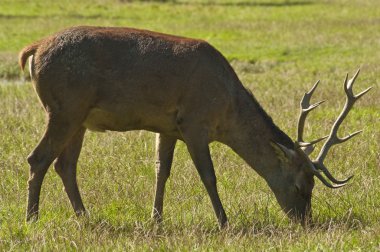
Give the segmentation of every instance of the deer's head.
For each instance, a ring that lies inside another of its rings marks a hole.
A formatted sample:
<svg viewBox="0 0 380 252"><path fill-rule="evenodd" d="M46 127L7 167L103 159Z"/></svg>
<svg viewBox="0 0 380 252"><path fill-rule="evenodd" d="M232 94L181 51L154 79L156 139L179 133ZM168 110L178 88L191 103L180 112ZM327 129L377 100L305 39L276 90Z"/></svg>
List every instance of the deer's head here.
<svg viewBox="0 0 380 252"><path fill-rule="evenodd" d="M281 181L281 183L272 183L270 185L280 205L283 209L291 218L302 221L303 224L311 219L311 202L312 190L314 186L314 177L316 177L326 186L333 189L339 188L345 185L352 177L351 176L343 180L339 180L333 177L323 162L329 150L333 145L343 143L361 132L357 131L343 138L339 138L337 134L339 127L356 101L371 89L370 87L357 95L353 94L352 87L359 73L359 69L352 79L349 80L347 75L344 82L344 88L346 95L346 103L341 113L335 122L329 135L311 142L305 142L303 139L303 130L306 118L308 113L320 105L323 101L310 105L310 98L320 82L318 81L309 92L305 94L301 101L301 111L298 124L298 133L297 140L294 144L294 148L289 148L277 143L271 143L275 151L280 164L279 174L280 178L276 181ZM309 156L314 149L314 145L327 138L319 154L315 160L310 159Z"/></svg>

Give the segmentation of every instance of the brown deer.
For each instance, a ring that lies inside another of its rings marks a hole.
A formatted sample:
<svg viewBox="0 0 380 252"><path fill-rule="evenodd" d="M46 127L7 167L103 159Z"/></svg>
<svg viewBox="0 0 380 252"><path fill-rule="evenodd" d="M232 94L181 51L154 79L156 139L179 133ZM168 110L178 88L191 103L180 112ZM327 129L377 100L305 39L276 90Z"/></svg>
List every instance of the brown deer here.
<svg viewBox="0 0 380 252"><path fill-rule="evenodd" d="M302 99L297 138L295 142L276 126L254 97L241 83L233 69L222 54L205 41L128 28L74 27L65 30L27 46L21 51L19 62L23 70L30 55L30 72L34 87L47 114L47 128L40 142L27 159L30 166L30 177L28 183L28 202L26 216L27 220L37 219L41 185L48 168L55 159L54 166L61 179L76 214L80 215L86 212L79 192L76 179L76 167L86 129L103 132L108 131L149 130L157 133L156 144L157 152L156 189L152 216L158 221L162 219L165 183L169 177L175 145L178 139L184 141L202 181L209 195L220 226L224 226L228 221L218 194L216 179L208 145L213 141L218 141L230 147L264 178L275 195L282 209L292 218L305 222L311 218L311 198L315 175L326 186L333 188L342 187L350 178L338 180L333 177L323 163L329 149L332 145L346 141L358 132L341 139L337 135L338 128L355 102L371 88L355 96L352 91L352 86L359 72L350 80L344 80L344 88L347 95L347 101L317 159L313 161L308 157L314 144L325 138L307 143L303 141L303 129L306 115L322 102L310 105L310 98L318 83Z"/></svg>

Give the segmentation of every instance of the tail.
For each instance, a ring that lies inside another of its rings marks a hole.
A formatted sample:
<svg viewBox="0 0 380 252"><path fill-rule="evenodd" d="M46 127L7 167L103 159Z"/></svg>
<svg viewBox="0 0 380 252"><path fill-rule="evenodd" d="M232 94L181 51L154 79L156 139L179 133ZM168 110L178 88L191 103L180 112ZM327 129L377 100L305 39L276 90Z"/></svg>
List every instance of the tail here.
<svg viewBox="0 0 380 252"><path fill-rule="evenodd" d="M38 41L22 49L20 53L19 54L19 64L21 68L21 70L24 70L26 62L27 59L32 55L34 55L38 48L40 44L40 41Z"/></svg>

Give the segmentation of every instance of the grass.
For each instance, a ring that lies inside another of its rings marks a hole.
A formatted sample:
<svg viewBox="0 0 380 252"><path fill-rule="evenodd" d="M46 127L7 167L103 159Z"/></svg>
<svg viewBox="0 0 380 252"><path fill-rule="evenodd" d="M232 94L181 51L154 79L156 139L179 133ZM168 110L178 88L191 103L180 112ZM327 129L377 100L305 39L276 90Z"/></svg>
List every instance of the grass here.
<svg viewBox="0 0 380 252"><path fill-rule="evenodd" d="M253 250L289 250L293 251L316 250L357 250L368 251L380 249L380 188L379 184L380 142L380 95L378 81L380 50L378 25L380 6L377 0L351 1L338 0L330 1L244 1L240 0L208 1L119 1L115 0L77 1L24 1L2 0L0 4L0 232L0 250L223 250L230 251ZM87 133L79 162L78 178L84 202L91 214L89 218L75 218L59 178L51 168L45 179L41 195L41 219L36 223L27 225L24 221L28 167L26 158L37 143L44 130L45 117L37 98L29 82L20 81L20 73L17 66L17 53L25 45L65 27L80 24L118 26L131 26L204 39L219 49L231 62L241 79L282 129L294 138L298 111L298 103L303 93L318 79L322 81L314 100L328 99L327 103L309 116L306 134L308 139L325 135L343 105L344 96L341 84L346 73L352 75L359 66L362 70L355 88L356 92L371 85L375 88L357 104L340 131L341 136L364 127L364 133L341 146L334 147L328 157L328 166L338 178L352 174L356 175L347 187L337 190L330 190L317 181L313 197L313 210L316 226L306 230L290 222L281 211L265 182L228 148L215 142L211 146L221 197L230 221L230 227L222 232L218 230L210 202L183 143L177 145L172 175L168 182L164 207L165 215L164 225L156 226L150 219L154 185L154 135L148 132L106 133Z"/></svg>

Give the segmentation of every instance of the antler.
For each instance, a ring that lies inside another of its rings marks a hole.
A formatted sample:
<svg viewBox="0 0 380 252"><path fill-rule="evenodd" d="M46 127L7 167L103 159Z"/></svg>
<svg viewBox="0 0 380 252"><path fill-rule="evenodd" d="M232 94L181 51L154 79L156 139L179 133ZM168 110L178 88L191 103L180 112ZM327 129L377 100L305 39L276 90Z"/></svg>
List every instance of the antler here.
<svg viewBox="0 0 380 252"><path fill-rule="evenodd" d="M312 96L320 81L318 80L314 85L309 92L305 93L300 103L300 108L301 108L298 122L298 126L297 143L300 147L309 147L311 148L307 151L309 155L314 149L313 145L317 143L326 138L328 137L326 136L310 142L305 142L303 139L303 132L305 124L306 116L307 118L308 113L317 107L321 104L325 102L325 100L316 103L311 105L310 100Z"/></svg>
<svg viewBox="0 0 380 252"><path fill-rule="evenodd" d="M343 138L340 138L336 135L341 124L357 100L369 91L373 87L370 87L355 96L352 89L355 81L360 71L360 68L353 77L353 78L348 81L348 76L347 74L344 83L344 88L346 95L346 103L341 113L335 122L329 135L310 142L303 142L303 131L306 118L309 112L317 107L325 101L321 101L311 105L310 100L320 81L316 82L309 92L305 93L300 103L301 111L298 123L298 132L296 144L304 149L305 155L311 153L314 149L313 145L318 142L326 138L328 138L322 148L316 160L310 162L310 166L314 175L322 181L327 186L331 188L338 188L343 186L354 176L351 176L343 180L338 180L334 178L326 167L323 162L329 150L333 145L345 142L361 132L359 131L353 133ZM338 185L333 185L326 180L321 174L320 171L322 171L330 181Z"/></svg>
<svg viewBox="0 0 380 252"><path fill-rule="evenodd" d="M318 156L315 161L313 161L314 166L318 169L324 172L327 177L333 182L342 186L354 176L351 176L344 180L338 180L333 177L329 171L325 166L323 162L330 148L334 145L342 143L350 139L363 131L359 130L343 138L339 138L337 135L338 130L341 124L344 120L356 101L370 90L373 87L370 87L355 96L352 89L355 81L360 71L360 68L353 77L353 78L348 81L348 76L347 74L344 83L344 88L346 95L346 102L344 107L341 113L338 117L333 126L331 131Z"/></svg>

